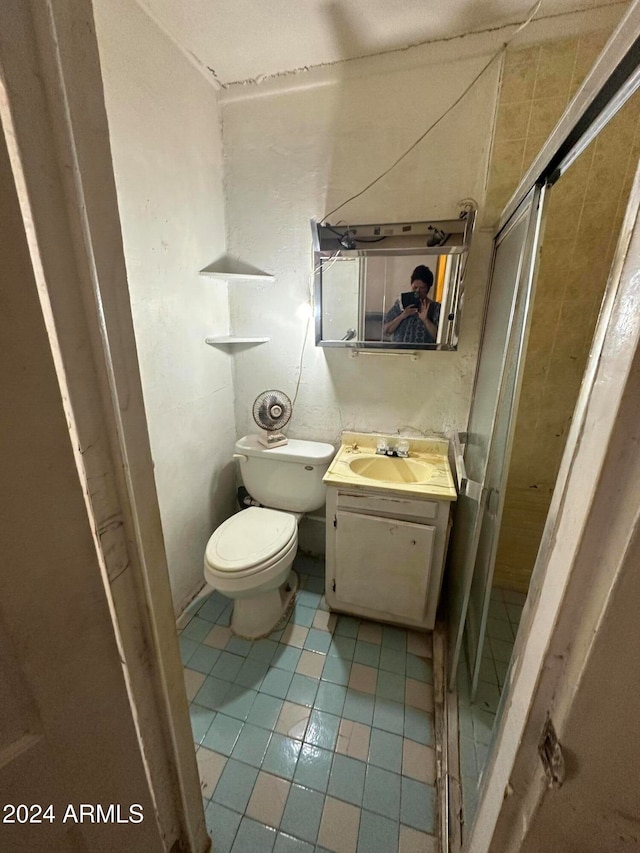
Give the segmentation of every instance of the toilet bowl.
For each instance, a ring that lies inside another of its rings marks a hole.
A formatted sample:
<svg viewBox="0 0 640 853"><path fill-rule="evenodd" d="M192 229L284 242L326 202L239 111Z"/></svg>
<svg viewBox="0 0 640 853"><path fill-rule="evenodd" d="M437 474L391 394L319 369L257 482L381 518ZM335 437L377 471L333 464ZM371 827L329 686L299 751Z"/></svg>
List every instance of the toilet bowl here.
<svg viewBox="0 0 640 853"><path fill-rule="evenodd" d="M204 560L204 576L209 585L234 601L230 627L234 634L247 639L255 639L266 636L284 621L294 601L299 579L291 569L298 547L298 524L304 513L317 509L324 503L325 488L322 479L335 452L332 445L291 439L287 445L267 449L259 443L256 436L247 436L237 441L235 457L239 459L245 485L256 500L269 505L244 509L225 521L214 532L207 543Z"/></svg>
<svg viewBox="0 0 640 853"><path fill-rule="evenodd" d="M251 640L268 635L286 613L297 589L297 577L291 568L298 546L298 522L302 515L266 508L250 507L229 518L211 536L205 552L205 578L211 586L234 601L231 627L234 634Z"/></svg>

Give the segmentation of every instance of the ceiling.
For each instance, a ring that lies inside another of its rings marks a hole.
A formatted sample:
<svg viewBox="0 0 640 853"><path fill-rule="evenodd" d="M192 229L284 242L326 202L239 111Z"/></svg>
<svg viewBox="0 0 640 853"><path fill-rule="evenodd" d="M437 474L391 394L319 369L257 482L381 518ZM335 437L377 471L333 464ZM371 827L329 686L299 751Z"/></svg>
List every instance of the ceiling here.
<svg viewBox="0 0 640 853"><path fill-rule="evenodd" d="M137 0L166 33L200 64L208 68L219 83L225 85L347 59L370 55L525 20L532 6L532 0ZM543 0L536 17L546 17L573 11L617 4L617 0Z"/></svg>

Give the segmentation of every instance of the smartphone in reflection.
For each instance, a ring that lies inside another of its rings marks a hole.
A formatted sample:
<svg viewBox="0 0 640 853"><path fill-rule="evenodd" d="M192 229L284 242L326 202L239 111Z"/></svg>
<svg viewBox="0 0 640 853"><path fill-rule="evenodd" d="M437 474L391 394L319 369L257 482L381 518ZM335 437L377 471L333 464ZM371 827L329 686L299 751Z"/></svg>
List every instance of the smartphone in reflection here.
<svg viewBox="0 0 640 853"><path fill-rule="evenodd" d="M401 300L403 309L406 309L407 307L414 306L420 311L421 304L419 296L413 291L401 293Z"/></svg>

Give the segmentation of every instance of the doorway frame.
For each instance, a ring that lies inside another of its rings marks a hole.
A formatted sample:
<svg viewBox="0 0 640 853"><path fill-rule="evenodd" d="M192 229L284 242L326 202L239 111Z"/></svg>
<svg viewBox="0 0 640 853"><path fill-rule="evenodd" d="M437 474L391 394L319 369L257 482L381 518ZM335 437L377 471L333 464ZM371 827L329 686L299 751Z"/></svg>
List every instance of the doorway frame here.
<svg viewBox="0 0 640 853"><path fill-rule="evenodd" d="M157 824L166 849L203 853L212 846L206 827L185 691L136 350L93 12L90 0L8 0L0 6L0 118L5 135L41 307L67 421L76 468L82 487L103 583L120 652L124 676Z"/></svg>

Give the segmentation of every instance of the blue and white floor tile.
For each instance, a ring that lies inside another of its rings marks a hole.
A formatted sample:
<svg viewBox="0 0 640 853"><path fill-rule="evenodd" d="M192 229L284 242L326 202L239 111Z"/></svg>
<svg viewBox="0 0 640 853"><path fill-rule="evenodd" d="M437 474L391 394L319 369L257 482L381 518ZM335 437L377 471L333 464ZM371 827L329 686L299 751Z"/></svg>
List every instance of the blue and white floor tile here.
<svg viewBox="0 0 640 853"><path fill-rule="evenodd" d="M218 853L437 853L432 649L431 636L329 612L323 600L324 563L299 555L294 565L301 582L296 604L286 625L266 639L251 643L233 636L229 628L231 604L217 592L197 599L180 620L180 644L207 824Z"/></svg>

